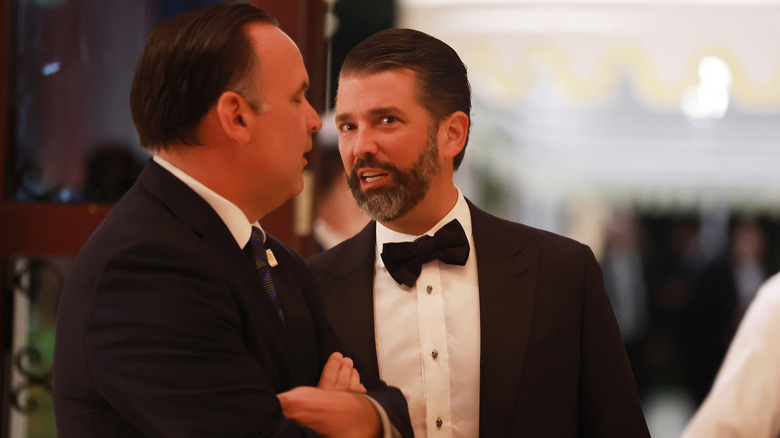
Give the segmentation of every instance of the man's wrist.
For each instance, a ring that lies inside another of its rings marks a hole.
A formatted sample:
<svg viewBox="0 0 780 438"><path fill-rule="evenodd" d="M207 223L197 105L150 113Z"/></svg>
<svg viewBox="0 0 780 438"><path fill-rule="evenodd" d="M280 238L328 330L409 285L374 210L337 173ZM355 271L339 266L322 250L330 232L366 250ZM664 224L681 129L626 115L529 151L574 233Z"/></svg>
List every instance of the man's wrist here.
<svg viewBox="0 0 780 438"><path fill-rule="evenodd" d="M390 421L388 416L381 404L371 397L365 394L361 394L373 404L379 416L381 423L381 436L384 438L390 438L395 437L400 435Z"/></svg>

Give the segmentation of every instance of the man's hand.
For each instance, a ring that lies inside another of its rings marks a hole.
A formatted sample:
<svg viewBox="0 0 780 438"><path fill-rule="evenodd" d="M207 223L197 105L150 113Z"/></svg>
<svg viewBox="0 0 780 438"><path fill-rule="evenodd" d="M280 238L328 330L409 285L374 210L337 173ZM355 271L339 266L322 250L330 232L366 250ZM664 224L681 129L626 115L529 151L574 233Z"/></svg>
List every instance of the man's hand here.
<svg viewBox="0 0 780 438"><path fill-rule="evenodd" d="M382 432L382 424L379 414L373 404L364 395L353 392L341 390L327 390L311 387L297 387L287 392L278 394L284 416L291 419L328 437L360 438L379 437Z"/></svg>
<svg viewBox="0 0 780 438"><path fill-rule="evenodd" d="M329 358L323 369L317 388L325 390L353 391L360 392L366 392L365 387L361 384L359 373L353 366L353 362L350 358L344 357L339 352L334 352Z"/></svg>

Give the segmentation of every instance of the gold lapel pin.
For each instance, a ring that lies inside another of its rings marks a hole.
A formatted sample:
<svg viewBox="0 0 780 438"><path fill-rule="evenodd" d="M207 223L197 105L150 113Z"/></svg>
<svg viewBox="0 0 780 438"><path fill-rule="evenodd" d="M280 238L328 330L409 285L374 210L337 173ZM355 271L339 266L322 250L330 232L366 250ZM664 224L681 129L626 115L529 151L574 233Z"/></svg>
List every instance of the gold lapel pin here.
<svg viewBox="0 0 780 438"><path fill-rule="evenodd" d="M278 265L278 262L275 256L271 250L272 249L266 249L266 254L269 266L274 267Z"/></svg>

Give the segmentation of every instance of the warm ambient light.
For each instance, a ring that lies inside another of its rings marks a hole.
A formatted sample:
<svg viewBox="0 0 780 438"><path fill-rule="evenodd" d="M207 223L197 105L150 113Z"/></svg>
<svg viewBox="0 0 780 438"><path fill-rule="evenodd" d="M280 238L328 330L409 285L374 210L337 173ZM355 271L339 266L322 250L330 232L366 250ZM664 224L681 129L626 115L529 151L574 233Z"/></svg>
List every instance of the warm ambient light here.
<svg viewBox="0 0 780 438"><path fill-rule="evenodd" d="M683 94L681 101L683 113L689 118L698 120L715 119L723 118L729 105L731 84L732 80L730 67L721 59L710 55L700 60L698 69L699 77L699 83L687 88Z"/></svg>

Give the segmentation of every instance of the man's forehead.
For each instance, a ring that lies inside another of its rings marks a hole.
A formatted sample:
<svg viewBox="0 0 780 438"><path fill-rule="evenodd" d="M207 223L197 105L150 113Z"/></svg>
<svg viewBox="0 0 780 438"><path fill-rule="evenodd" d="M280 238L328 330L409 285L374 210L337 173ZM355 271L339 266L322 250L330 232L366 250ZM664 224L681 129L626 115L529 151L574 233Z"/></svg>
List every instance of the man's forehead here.
<svg viewBox="0 0 780 438"><path fill-rule="evenodd" d="M339 82L351 80L355 80L363 82L382 77L393 76L403 76L411 78L416 85L418 78L418 73L415 71L405 67L396 67L384 68L377 70L358 70L354 69L340 72Z"/></svg>
<svg viewBox="0 0 780 438"><path fill-rule="evenodd" d="M401 96L407 91L413 94L417 91L417 73L411 70L404 68L396 68L389 70L385 70L374 72L350 72L342 73L339 77L339 84L336 96L346 94L345 89L352 93L356 92L361 94L356 97L362 97L363 93L370 91L374 94L380 94L390 96Z"/></svg>
<svg viewBox="0 0 780 438"><path fill-rule="evenodd" d="M417 84L416 77L409 76L417 73L407 69L394 69L366 73L362 72L354 73L347 73L340 76L336 99L336 108L348 106L362 106L362 111L369 111L376 112L383 108L388 109L398 106L408 97L417 101ZM404 81L403 75L412 80L412 85Z"/></svg>

